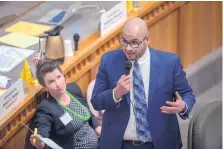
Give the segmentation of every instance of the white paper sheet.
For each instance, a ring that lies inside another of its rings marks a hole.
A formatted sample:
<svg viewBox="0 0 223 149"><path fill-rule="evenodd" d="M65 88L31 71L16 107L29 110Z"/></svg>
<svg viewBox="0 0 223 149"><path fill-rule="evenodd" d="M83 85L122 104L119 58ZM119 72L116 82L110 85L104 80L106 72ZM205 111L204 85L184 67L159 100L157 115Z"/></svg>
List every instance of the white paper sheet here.
<svg viewBox="0 0 223 149"><path fill-rule="evenodd" d="M21 63L24 59L25 58L27 58L35 52L33 50L17 48L10 46L6 46L2 45L1 47L0 45L0 71L4 72L8 72L12 69L17 65Z"/></svg>
<svg viewBox="0 0 223 149"><path fill-rule="evenodd" d="M48 138L42 138L42 140L45 144L53 149L64 149L55 143L55 142Z"/></svg>

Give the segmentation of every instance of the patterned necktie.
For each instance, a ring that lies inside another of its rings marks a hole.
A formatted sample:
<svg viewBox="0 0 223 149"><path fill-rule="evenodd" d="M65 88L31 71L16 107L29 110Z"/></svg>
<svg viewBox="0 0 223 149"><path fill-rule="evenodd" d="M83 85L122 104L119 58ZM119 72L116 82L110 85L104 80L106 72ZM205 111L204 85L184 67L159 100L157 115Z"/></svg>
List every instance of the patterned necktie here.
<svg viewBox="0 0 223 149"><path fill-rule="evenodd" d="M149 129L149 127L147 119L147 108L146 97L145 92L144 85L138 62L136 61L134 62L133 79L133 89L134 105L134 109L136 124L136 128L137 138L143 142L145 142L149 141L150 137L151 137Z"/></svg>

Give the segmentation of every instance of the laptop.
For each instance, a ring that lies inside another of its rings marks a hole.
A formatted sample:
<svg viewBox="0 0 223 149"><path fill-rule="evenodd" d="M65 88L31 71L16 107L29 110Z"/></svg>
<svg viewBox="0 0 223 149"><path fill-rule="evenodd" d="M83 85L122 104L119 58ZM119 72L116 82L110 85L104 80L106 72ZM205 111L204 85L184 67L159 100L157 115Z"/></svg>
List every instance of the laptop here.
<svg viewBox="0 0 223 149"><path fill-rule="evenodd" d="M58 9L54 9L49 12L38 21L42 23L57 25L60 25L66 21L81 7L82 3L81 1L76 1L71 5L69 6L68 10Z"/></svg>

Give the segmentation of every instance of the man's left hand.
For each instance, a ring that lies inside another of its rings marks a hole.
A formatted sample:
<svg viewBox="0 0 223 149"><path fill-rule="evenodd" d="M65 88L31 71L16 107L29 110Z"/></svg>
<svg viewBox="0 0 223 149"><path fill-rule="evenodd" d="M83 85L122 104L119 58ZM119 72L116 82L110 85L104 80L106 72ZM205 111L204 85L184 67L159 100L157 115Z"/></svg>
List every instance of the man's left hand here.
<svg viewBox="0 0 223 149"><path fill-rule="evenodd" d="M174 102L166 101L166 105L167 104L171 106L163 106L159 109L161 109L161 112L168 114L174 114L179 113L183 111L185 107L186 106L178 92L175 93L176 97L176 101Z"/></svg>

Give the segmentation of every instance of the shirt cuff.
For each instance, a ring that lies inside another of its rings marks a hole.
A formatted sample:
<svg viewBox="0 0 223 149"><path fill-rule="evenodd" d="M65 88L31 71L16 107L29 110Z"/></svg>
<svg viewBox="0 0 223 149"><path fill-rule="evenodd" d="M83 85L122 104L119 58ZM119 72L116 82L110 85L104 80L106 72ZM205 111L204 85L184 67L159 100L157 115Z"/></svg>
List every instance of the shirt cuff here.
<svg viewBox="0 0 223 149"><path fill-rule="evenodd" d="M119 103L122 99L121 97L119 100L116 100L114 93L114 88L113 91L113 99L115 103Z"/></svg>
<svg viewBox="0 0 223 149"><path fill-rule="evenodd" d="M187 104L183 101L186 107L182 112L180 112L178 113L182 116L187 113L188 109L188 108Z"/></svg>

